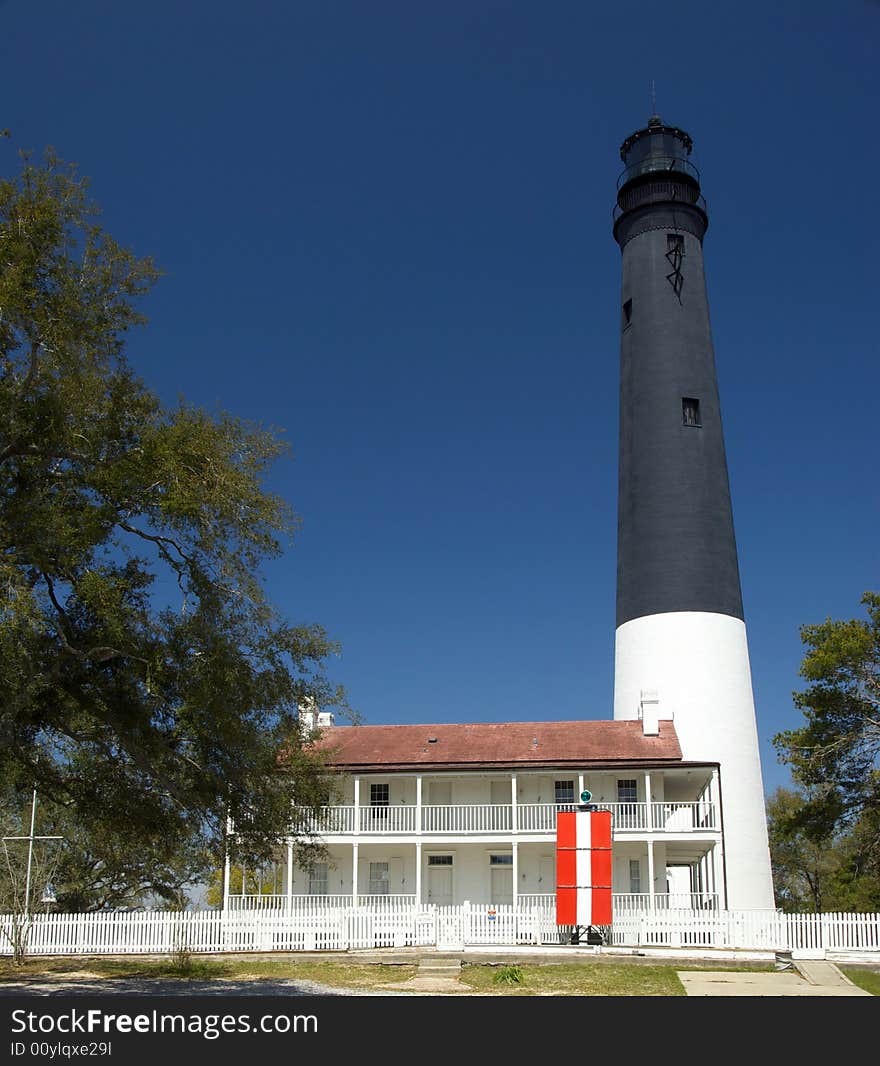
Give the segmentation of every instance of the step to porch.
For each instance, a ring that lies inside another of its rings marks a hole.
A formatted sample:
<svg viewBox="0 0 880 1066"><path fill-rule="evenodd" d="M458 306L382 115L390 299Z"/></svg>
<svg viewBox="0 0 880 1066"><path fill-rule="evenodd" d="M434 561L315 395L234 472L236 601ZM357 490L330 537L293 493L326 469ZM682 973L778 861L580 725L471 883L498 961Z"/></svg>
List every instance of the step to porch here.
<svg viewBox="0 0 880 1066"><path fill-rule="evenodd" d="M457 980L461 977L462 960L458 958L421 958L419 962L416 977L421 978L443 978Z"/></svg>

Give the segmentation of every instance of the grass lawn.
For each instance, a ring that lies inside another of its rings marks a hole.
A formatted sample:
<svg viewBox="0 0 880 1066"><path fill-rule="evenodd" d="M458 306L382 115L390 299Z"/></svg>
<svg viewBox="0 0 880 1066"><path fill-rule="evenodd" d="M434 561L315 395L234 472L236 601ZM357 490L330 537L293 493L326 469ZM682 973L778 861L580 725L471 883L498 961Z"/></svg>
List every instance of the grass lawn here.
<svg viewBox="0 0 880 1066"><path fill-rule="evenodd" d="M514 967L501 967L482 964L466 964L462 969L461 981L475 990L499 995L598 996L683 996L685 992L673 966L663 965L636 965L625 963L594 963L587 962L547 965L523 963ZM521 977L519 981L495 980L506 970L519 970Z"/></svg>
<svg viewBox="0 0 880 1066"><path fill-rule="evenodd" d="M32 958L17 967L8 959L0 960L0 982L45 977L86 977L157 979L161 978L249 980L270 979L306 980L341 989L386 991L388 986L403 982L417 975L417 961L394 964L363 962L353 959L311 959L302 956L278 955L255 957L198 957L179 959L168 957L81 957ZM772 964L759 963L671 961L660 965L642 960L604 959L554 963L520 961L515 965L464 963L461 973L462 992L469 989L475 994L507 996L684 996L685 992L675 972L681 969L708 969L771 970Z"/></svg>
<svg viewBox="0 0 880 1066"><path fill-rule="evenodd" d="M284 956L270 956L259 958L208 958L196 956L182 960L166 957L81 957L33 958L16 967L9 959L0 960L0 982L42 977L88 975L109 978L178 978L200 980L223 979L229 980L296 979L313 981L333 987L343 987L362 990L408 979L416 974L416 964L399 965L317 960Z"/></svg>
<svg viewBox="0 0 880 1066"><path fill-rule="evenodd" d="M868 969L861 967L856 967L838 966L842 973L851 980L854 984L875 996L880 996L880 969Z"/></svg>

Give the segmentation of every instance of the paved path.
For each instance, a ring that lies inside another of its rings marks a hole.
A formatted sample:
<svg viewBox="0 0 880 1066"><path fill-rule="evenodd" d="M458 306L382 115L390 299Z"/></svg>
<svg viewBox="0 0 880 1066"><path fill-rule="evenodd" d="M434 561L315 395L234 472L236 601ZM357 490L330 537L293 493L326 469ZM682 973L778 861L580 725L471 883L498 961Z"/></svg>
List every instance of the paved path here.
<svg viewBox="0 0 880 1066"><path fill-rule="evenodd" d="M792 970L777 972L704 971L676 971L689 997L714 996L775 997L782 996L834 997L867 996L871 994L854 985L833 963L823 961L798 962Z"/></svg>

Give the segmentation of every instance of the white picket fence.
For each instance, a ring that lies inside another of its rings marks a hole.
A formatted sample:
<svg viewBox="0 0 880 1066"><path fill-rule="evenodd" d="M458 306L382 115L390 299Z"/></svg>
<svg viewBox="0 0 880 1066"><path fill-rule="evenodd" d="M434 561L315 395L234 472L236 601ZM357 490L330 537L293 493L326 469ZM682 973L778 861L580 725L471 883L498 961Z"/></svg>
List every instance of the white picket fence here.
<svg viewBox="0 0 880 1066"><path fill-rule="evenodd" d="M298 897L296 907L276 906L257 910L173 912L158 911L36 915L30 919L25 948L31 955L123 954L300 951L336 951L380 947L435 946L446 950L474 945L569 944L573 929L556 925L552 897L531 900L527 906L476 904L437 906L406 901L392 907L352 906L351 900ZM667 909L651 913L615 915L614 925L604 931L612 946L745 949L790 952L801 957L824 957L827 952L876 952L880 960L880 914L786 914L770 911L741 912ZM12 918L0 915L0 954L12 954Z"/></svg>

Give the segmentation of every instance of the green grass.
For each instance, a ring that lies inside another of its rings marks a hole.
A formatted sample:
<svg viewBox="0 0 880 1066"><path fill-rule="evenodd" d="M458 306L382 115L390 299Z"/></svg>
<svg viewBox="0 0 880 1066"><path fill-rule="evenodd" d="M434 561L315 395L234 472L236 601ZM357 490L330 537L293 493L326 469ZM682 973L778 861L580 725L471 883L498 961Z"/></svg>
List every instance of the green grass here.
<svg viewBox="0 0 880 1066"><path fill-rule="evenodd" d="M342 956L338 958L313 958L280 954L259 956L72 957L32 958L17 967L7 958L0 960L0 982L83 976L110 978L209 980L295 980L312 981L332 988L382 992L417 975L417 960L396 963L372 963ZM465 963L461 970L461 994L507 996L685 996L677 971L711 970L774 971L773 963L726 960L673 960L659 964L645 959L605 958L540 963L509 959L498 963ZM880 995L880 968L842 966L842 971L857 985L874 995Z"/></svg>
<svg viewBox="0 0 880 1066"><path fill-rule="evenodd" d="M165 978L244 980L272 979L307 980L338 987L358 989L371 988L408 979L416 974L416 964L397 965L360 963L342 960L338 962L285 956L269 956L257 958L212 958L193 956L188 959L127 957L77 957L32 958L17 967L8 959L0 960L0 983L55 976L61 977L87 974L103 978L167 979Z"/></svg>
<svg viewBox="0 0 880 1066"><path fill-rule="evenodd" d="M860 967L855 967L839 966L840 969L854 984L875 996L880 996L880 970L876 969L868 969Z"/></svg>
<svg viewBox="0 0 880 1066"><path fill-rule="evenodd" d="M522 983L524 974L521 967L514 965L503 965L495 971L492 979L494 984L505 984L510 985Z"/></svg>
<svg viewBox="0 0 880 1066"><path fill-rule="evenodd" d="M579 962L548 965L523 965L516 967L522 976L519 982L507 984L494 982L495 974L504 970L486 964L466 964L462 970L461 982L476 991L498 995L543 996L683 996L685 992L674 967L624 963L611 963Z"/></svg>

